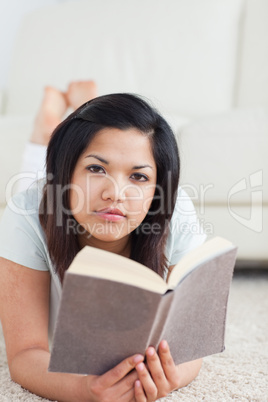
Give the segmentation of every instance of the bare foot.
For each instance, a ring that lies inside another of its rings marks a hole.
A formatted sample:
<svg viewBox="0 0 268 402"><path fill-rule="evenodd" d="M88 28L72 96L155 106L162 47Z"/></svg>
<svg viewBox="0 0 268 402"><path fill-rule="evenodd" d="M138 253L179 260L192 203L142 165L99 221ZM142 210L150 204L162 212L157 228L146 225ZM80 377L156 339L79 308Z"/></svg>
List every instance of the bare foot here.
<svg viewBox="0 0 268 402"><path fill-rule="evenodd" d="M93 81L79 81L75 82L71 82L66 93L66 97L68 102L71 107L75 110L83 104L88 101L96 97L97 97L97 86L95 82Z"/></svg>
<svg viewBox="0 0 268 402"><path fill-rule="evenodd" d="M35 120L33 132L31 137L31 141L38 144L47 145L49 141L51 135L57 125L61 122L64 115L67 109L66 95L58 90L52 87L45 87L44 94L40 109L39 110Z"/></svg>

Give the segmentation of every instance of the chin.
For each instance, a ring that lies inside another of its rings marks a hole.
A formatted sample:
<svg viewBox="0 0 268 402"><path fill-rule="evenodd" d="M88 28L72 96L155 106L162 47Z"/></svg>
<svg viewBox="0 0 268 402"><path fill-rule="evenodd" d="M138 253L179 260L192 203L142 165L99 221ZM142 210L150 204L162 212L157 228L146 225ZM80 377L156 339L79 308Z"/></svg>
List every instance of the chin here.
<svg viewBox="0 0 268 402"><path fill-rule="evenodd" d="M92 234L93 237L98 240L104 242L113 242L121 239L125 237L127 235L116 235L112 234L98 235Z"/></svg>
<svg viewBox="0 0 268 402"><path fill-rule="evenodd" d="M114 226L110 228L105 227L103 231L91 231L90 236L94 237L94 238L104 242L110 242L122 239L123 238L129 234L130 233L127 233L121 228L117 226Z"/></svg>
<svg viewBox="0 0 268 402"><path fill-rule="evenodd" d="M87 236L89 240L91 236L93 238L99 241L107 242L111 242L119 240L124 238L129 235L132 231L136 229L137 225L132 225L124 223L125 224L106 222L94 222L92 223L88 223L83 225L84 229L86 229L88 234Z"/></svg>

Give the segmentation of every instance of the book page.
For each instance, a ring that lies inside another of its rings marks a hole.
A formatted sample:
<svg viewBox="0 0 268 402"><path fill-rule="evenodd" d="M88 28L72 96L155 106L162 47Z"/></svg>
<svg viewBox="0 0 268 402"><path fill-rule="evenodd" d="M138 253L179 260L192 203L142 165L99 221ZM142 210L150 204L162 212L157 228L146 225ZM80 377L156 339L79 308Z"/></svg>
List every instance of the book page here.
<svg viewBox="0 0 268 402"><path fill-rule="evenodd" d="M73 273L83 275L106 279L135 286L161 294L165 293L167 289L167 284L159 275L147 267L128 258L120 256L116 254L95 248L87 246L78 253L68 270L69 273Z"/></svg>
<svg viewBox="0 0 268 402"><path fill-rule="evenodd" d="M169 277L168 284L168 289L174 289L177 285L187 274L206 261L215 257L236 247L229 241L223 238L219 237L215 237L196 248L184 256L174 268L171 273Z"/></svg>

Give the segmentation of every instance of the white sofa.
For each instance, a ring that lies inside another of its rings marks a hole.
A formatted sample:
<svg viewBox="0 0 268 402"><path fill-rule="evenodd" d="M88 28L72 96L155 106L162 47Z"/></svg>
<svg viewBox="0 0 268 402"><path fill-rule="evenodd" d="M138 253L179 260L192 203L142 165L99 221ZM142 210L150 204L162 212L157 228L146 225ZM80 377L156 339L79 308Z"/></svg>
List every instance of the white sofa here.
<svg viewBox="0 0 268 402"><path fill-rule="evenodd" d="M12 186L5 187L19 171L23 148L30 134L32 121L41 99L44 85L52 85L64 90L71 80L96 79L100 94L123 91L139 93L149 98L166 117L177 133L182 161L182 184L192 197L205 230L209 235L220 234L232 240L239 246L239 261L255 261L256 265L268 261L268 189L267 185L268 113L268 6L267 0L100 0L88 0L63 3L36 11L25 18L18 33L7 87L1 95L0 140L1 144L0 153L1 172L0 179L0 204L3 209Z"/></svg>

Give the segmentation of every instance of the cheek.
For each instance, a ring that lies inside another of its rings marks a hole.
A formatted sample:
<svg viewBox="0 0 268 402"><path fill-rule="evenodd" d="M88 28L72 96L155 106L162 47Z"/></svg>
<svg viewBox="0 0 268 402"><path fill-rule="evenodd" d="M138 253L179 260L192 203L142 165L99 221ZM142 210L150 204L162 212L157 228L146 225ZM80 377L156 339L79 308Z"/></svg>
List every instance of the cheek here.
<svg viewBox="0 0 268 402"><path fill-rule="evenodd" d="M70 205L73 215L78 214L84 209L85 205L87 205L88 197L87 185L86 181L80 178L74 177L74 178L71 184L70 199Z"/></svg>
<svg viewBox="0 0 268 402"><path fill-rule="evenodd" d="M151 206L151 204L153 200L154 194L153 194L149 196L144 200L143 208L146 214L147 214Z"/></svg>
<svg viewBox="0 0 268 402"><path fill-rule="evenodd" d="M70 192L70 207L73 215L77 215L78 214L83 210L85 203L85 196L83 191L80 186L75 185L74 187L72 184L72 188Z"/></svg>
<svg viewBox="0 0 268 402"><path fill-rule="evenodd" d="M71 187L70 196L70 205L73 215L81 213L89 213L92 208L96 207L96 203L100 198L103 190L103 186L101 181L95 180L90 180L89 177L85 177L78 180L73 180Z"/></svg>
<svg viewBox="0 0 268 402"><path fill-rule="evenodd" d="M148 188L141 188L141 187L130 195L130 203L131 207L130 209L137 215L139 215L145 217L149 210L154 196L155 190L155 186L151 186Z"/></svg>
<svg viewBox="0 0 268 402"><path fill-rule="evenodd" d="M148 189L145 195L144 202L144 210L146 211L146 215L147 214L149 210L154 197L155 191L155 185L152 189L151 187L149 190Z"/></svg>

